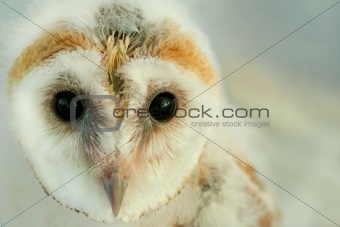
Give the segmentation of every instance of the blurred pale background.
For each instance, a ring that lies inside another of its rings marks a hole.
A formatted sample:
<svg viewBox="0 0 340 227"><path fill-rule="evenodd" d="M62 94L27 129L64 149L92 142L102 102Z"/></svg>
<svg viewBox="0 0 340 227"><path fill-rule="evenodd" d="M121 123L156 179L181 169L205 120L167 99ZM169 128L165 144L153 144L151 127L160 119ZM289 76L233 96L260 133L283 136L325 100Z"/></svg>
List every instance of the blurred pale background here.
<svg viewBox="0 0 340 227"><path fill-rule="evenodd" d="M237 107L261 107L270 109L270 128L242 128L237 130L244 136L240 140L248 150L248 154L260 172L334 222L340 225L340 68L340 4L338 4L227 78L222 82L228 99ZM222 76L226 76L263 51L335 3L337 1L297 0L276 1L262 0L188 0L184 2L197 24L201 26L210 39L221 68ZM35 179L19 149L10 127L8 114L3 100L1 100L0 121L0 223L3 223L45 196ZM284 225L288 227L302 227L337 226L315 211L270 182L282 208ZM69 211L60 207L52 199L47 198L6 226L38 226L45 219L50 219L54 226L71 226L67 218ZM0 13L2 23L18 15L0 3ZM18 10L23 11L29 2L16 0L6 1ZM83 226L88 220L84 217L80 217L79 226Z"/></svg>

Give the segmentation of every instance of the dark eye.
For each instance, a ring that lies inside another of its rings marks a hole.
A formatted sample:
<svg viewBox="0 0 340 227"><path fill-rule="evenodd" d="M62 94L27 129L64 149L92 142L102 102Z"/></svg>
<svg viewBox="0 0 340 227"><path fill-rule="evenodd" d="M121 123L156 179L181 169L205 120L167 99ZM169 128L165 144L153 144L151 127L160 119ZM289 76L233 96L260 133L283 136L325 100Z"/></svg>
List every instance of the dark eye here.
<svg viewBox="0 0 340 227"><path fill-rule="evenodd" d="M55 96L54 108L55 110L56 115L61 119L66 121L70 121L71 119L71 102L74 97L78 96L74 93L70 91L61 91L63 92L58 92ZM84 111L84 107L81 101L76 102L76 109L75 107L76 115L76 119L77 119L82 116L82 115Z"/></svg>
<svg viewBox="0 0 340 227"><path fill-rule="evenodd" d="M174 116L176 111L177 103L176 97L172 94L168 92L163 92L154 97L150 104L149 108L149 112L152 118L153 118L157 121L161 122L165 122L169 120Z"/></svg>

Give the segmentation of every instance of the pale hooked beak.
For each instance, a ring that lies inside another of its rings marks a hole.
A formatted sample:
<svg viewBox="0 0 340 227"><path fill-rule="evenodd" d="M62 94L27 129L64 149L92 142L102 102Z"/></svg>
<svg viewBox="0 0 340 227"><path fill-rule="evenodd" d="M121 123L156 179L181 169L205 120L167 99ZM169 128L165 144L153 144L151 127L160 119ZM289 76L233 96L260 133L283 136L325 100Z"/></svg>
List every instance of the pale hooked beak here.
<svg viewBox="0 0 340 227"><path fill-rule="evenodd" d="M122 203L127 187L127 181L126 181L121 173L114 171L111 175L110 177L104 177L102 181L109 200L112 208L112 211L115 218L119 213Z"/></svg>

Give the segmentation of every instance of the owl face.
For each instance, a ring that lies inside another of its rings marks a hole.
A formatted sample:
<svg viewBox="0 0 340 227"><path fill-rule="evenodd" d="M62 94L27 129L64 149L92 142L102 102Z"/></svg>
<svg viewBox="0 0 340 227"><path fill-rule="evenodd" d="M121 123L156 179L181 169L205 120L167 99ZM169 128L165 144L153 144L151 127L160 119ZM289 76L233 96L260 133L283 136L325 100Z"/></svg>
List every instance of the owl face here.
<svg viewBox="0 0 340 227"><path fill-rule="evenodd" d="M210 63L207 49L200 38L201 34L187 25L180 25L181 17L171 16L171 12L167 11L165 3L160 4L163 14L157 13L139 2L127 3L103 1L99 3L91 3L91 8L78 8L87 20L79 20L78 14L59 9L63 18L56 22L49 24L50 34L38 33L35 40L27 46L14 63L9 73L8 86L18 138L38 179L45 191L50 194L62 204L85 214L96 221L112 222L115 218L125 221L132 221L170 202L186 184L196 166L206 141L188 126L193 120L196 122L206 120L202 118L193 119L184 111L204 105L214 109L218 102L215 93L210 92L191 101L199 92L207 89L216 82L215 73ZM207 128L197 128L196 130L205 134L209 133Z"/></svg>

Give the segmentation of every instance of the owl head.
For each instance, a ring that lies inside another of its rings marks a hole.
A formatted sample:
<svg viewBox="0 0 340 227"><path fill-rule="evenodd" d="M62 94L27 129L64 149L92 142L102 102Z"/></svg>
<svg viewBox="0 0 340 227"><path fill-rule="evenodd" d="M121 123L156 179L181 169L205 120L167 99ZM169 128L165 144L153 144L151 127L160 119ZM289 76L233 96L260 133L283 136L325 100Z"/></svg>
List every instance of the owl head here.
<svg viewBox="0 0 340 227"><path fill-rule="evenodd" d="M9 43L9 47L18 54L8 73L8 91L18 138L37 178L45 191L62 204L85 214L94 220L108 222L115 220L132 221L167 204L178 195L193 173L206 142L197 132L208 134L208 128L191 128L190 123L207 120L198 114L202 106L212 109L218 105L217 90L209 88L217 82L216 72L208 44L204 36L190 22L182 11L171 4L161 1L90 1L68 1L38 3L31 18L35 25L27 21L19 23L15 29L17 35ZM197 96L207 89L211 89L203 95Z"/></svg>

